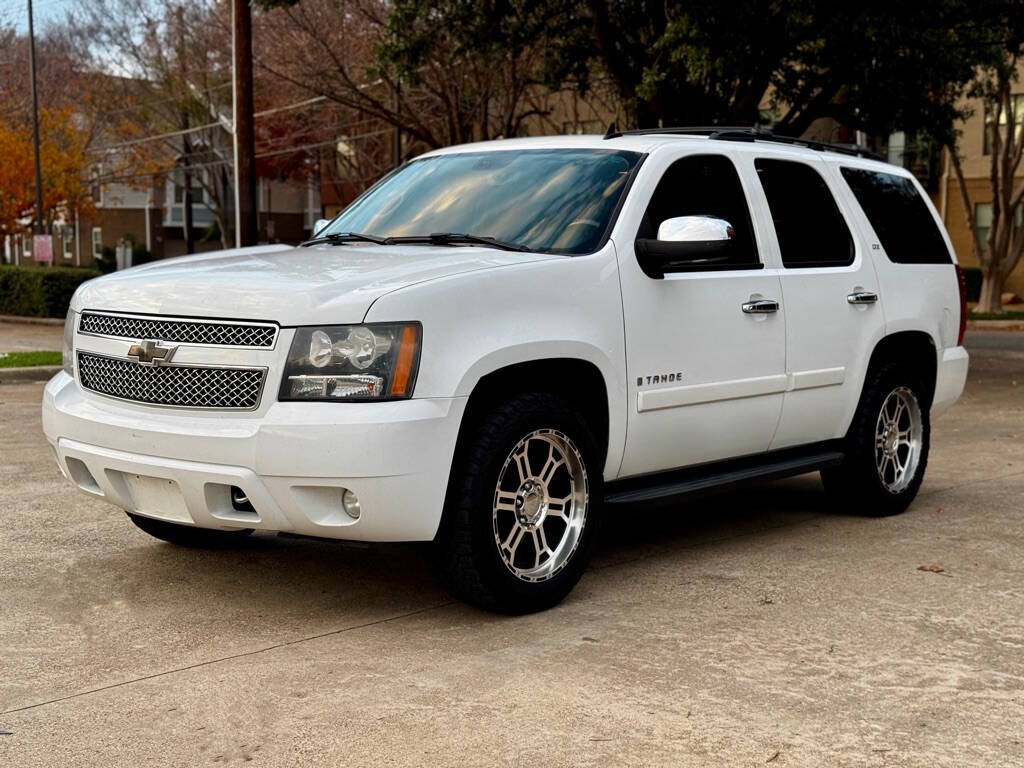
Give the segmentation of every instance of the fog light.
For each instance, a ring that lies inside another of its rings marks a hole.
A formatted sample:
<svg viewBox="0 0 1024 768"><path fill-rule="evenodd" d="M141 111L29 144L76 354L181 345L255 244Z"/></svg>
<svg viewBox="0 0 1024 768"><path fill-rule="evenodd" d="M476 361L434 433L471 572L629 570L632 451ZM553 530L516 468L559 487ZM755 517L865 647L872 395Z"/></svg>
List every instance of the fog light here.
<svg viewBox="0 0 1024 768"><path fill-rule="evenodd" d="M353 519L359 519L361 512L360 503L357 496L350 490L346 489L343 494L342 498L342 502L345 512Z"/></svg>
<svg viewBox="0 0 1024 768"><path fill-rule="evenodd" d="M250 500L243 490L236 486L231 486L230 491L230 495L233 509L242 512L256 512Z"/></svg>

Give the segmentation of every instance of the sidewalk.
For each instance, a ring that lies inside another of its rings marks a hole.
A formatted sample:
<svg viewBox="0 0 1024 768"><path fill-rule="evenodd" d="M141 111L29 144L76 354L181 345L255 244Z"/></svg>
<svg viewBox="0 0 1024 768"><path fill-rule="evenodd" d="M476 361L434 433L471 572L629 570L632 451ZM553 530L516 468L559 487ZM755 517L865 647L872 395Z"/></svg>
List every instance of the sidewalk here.
<svg viewBox="0 0 1024 768"><path fill-rule="evenodd" d="M60 350L62 346L63 325L50 325L0 321L0 353L4 353L16 351Z"/></svg>

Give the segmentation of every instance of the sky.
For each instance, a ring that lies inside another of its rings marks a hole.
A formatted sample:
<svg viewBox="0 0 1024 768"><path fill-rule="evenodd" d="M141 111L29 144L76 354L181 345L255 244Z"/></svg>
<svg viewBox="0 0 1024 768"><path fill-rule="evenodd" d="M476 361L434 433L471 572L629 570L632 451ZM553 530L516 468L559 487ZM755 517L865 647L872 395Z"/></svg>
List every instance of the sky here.
<svg viewBox="0 0 1024 768"><path fill-rule="evenodd" d="M62 18L74 4L74 0L33 0L34 16L34 24L37 30L43 28L49 20ZM0 0L0 26L6 26L13 25L21 33L27 32L27 10L28 0Z"/></svg>

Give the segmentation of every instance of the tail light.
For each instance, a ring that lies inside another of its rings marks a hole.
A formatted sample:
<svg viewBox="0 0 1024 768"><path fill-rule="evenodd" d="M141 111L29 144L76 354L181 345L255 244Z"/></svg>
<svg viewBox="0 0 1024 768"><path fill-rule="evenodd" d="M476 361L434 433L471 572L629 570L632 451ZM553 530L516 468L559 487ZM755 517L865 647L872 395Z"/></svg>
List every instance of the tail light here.
<svg viewBox="0 0 1024 768"><path fill-rule="evenodd" d="M959 265L955 266L959 289L960 307L960 319L957 346L962 345L965 333L967 322L967 290L965 277L963 271Z"/></svg>

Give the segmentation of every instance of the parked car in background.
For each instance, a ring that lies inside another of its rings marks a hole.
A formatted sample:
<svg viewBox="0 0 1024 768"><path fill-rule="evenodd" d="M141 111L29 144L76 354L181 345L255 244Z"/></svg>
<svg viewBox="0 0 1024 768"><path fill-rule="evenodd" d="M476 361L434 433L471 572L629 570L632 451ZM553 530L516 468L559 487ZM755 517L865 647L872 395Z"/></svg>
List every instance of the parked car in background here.
<svg viewBox="0 0 1024 768"><path fill-rule="evenodd" d="M382 180L300 247L257 247L162 261L89 281L75 294L65 329L65 369L45 387L42 424L63 472L79 489L124 509L137 526L160 539L186 545L223 545L257 530L366 541L431 541L439 575L455 594L485 608L516 613L548 608L568 594L587 566L599 527L631 526L642 505L755 478L820 471L832 505L870 516L905 511L920 487L928 459L930 418L956 401L966 380L965 303L954 254L934 209L910 173L853 151L745 130L663 131L501 141L447 148L418 157Z"/></svg>

